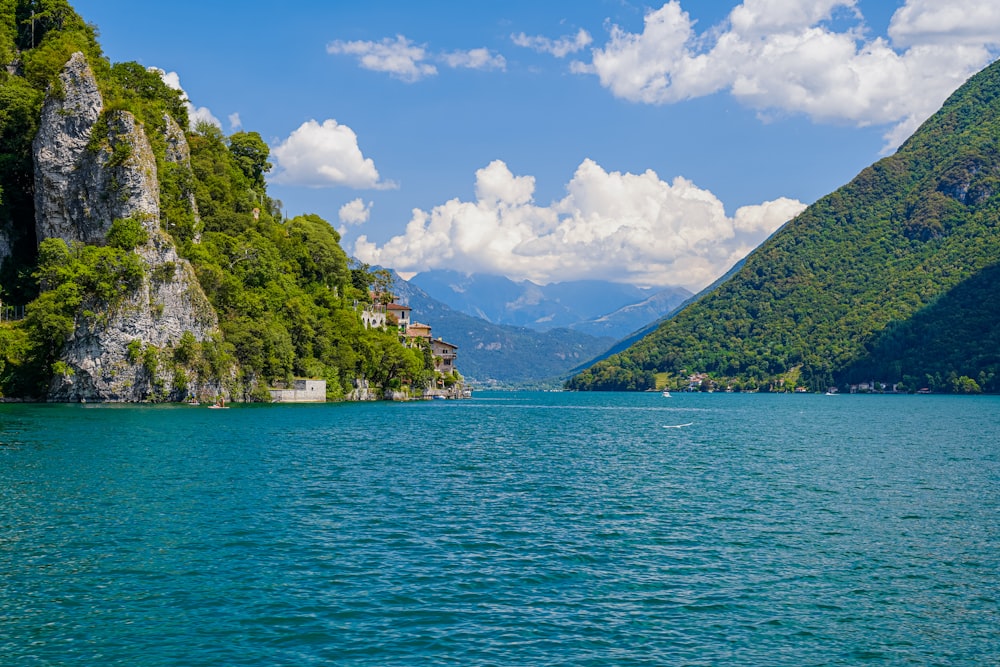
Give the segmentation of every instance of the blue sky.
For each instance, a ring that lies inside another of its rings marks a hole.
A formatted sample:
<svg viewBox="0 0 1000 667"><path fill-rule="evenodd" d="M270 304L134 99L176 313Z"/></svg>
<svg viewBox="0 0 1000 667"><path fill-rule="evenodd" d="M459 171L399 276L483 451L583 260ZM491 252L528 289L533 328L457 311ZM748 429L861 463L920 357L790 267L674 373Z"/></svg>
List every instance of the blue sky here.
<svg viewBox="0 0 1000 667"><path fill-rule="evenodd" d="M705 286L806 205L849 181L862 168L895 149L959 84L1000 55L1000 6L978 0L838 0L654 1L648 5L619 0L464 2L323 1L214 3L190 1L74 0L76 11L98 27L106 55L114 62L131 60L164 70L167 80L183 89L200 116L213 119L226 131L258 131L272 148L271 195L283 202L286 214L317 213L341 231L344 249L365 261L409 272L438 268L495 273L540 282L595 278L645 285Z"/></svg>

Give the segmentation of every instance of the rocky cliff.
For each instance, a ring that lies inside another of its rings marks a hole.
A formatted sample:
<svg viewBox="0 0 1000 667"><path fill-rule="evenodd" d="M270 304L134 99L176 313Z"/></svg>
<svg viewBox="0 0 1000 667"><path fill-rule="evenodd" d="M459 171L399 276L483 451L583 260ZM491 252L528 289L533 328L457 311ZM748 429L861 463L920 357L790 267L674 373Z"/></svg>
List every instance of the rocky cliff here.
<svg viewBox="0 0 1000 667"><path fill-rule="evenodd" d="M217 318L186 260L179 258L171 238L160 229L160 207L156 160L143 128L128 111L106 111L95 77L81 52L72 56L60 76L60 85L48 92L34 144L36 227L38 241L57 236L69 243L103 244L113 221L128 218L141 222L149 239L135 250L145 266L142 286L113 308L97 303L86 304L60 354L65 370L52 381L48 399L60 401L139 401L182 397L186 393L219 393L221 386L201 386L193 374L166 372L156 360L167 355L187 331L199 342L210 338L218 329ZM182 130L168 124L168 161L187 162L189 153Z"/></svg>

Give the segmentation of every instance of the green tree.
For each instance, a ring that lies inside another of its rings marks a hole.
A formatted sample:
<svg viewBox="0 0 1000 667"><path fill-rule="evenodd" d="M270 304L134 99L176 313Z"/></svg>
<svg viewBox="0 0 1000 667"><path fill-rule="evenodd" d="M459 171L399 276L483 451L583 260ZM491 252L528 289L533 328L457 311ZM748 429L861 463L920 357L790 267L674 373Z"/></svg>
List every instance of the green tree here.
<svg viewBox="0 0 1000 667"><path fill-rule="evenodd" d="M272 169L272 164L268 162L269 154L269 148L257 132L237 132L229 137L229 149L234 159L236 164L255 188L262 191L265 186L263 175Z"/></svg>
<svg viewBox="0 0 1000 667"><path fill-rule="evenodd" d="M148 232L140 221L131 218L114 220L106 235L106 239L109 246L123 250L132 250L148 241Z"/></svg>
<svg viewBox="0 0 1000 667"><path fill-rule="evenodd" d="M135 62L124 62L112 65L110 69L111 81L117 85L117 91L123 96L121 103L134 112L139 112L147 123L151 122L160 125L158 117L164 112L168 113L181 128L187 128L189 124L188 112L181 91L169 87L158 73Z"/></svg>

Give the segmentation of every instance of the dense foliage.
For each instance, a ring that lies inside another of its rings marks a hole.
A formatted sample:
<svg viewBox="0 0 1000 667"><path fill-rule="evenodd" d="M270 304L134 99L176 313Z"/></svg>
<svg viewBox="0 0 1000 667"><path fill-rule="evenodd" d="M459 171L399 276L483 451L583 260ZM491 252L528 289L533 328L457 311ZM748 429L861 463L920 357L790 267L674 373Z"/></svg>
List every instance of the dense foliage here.
<svg viewBox="0 0 1000 667"><path fill-rule="evenodd" d="M34 228L34 181L31 144L37 130L44 94L73 52L83 51L97 69L106 70L108 66L96 41L95 31L75 13L66 0L0 0L0 62L0 116L0 229L4 229L13 251L13 259L0 268L0 298L22 304L37 294L37 286L31 277L36 255L36 242Z"/></svg>
<svg viewBox="0 0 1000 667"><path fill-rule="evenodd" d="M364 329L357 309L365 304L379 276L361 266L351 267L334 228L314 214L283 220L279 204L268 197L264 176L270 168L268 146L255 131L225 136L217 126L203 124L190 131L187 110L179 92L166 86L159 75L136 63L109 63L100 52L95 29L84 22L64 0L0 0L0 56L9 67L0 71L0 228L14 250L0 273L0 300L29 304L24 321L0 323L0 391L5 395L36 396L42 394L51 374L65 371L57 361L60 347L82 318L98 321L143 280L143 265L134 249L147 239L140 223L115 220L104 246L69 245L51 238L37 245L34 229L33 166L31 148L46 90L59 94L57 75L75 50L86 53L105 101L104 113L128 111L140 121L154 150L160 187L161 227L173 237L181 256L189 260L220 321L221 338L199 343L188 333L172 350L152 350L136 341L133 360L155 368L166 360L182 373L196 372L217 378L235 373L247 398L266 398L266 386L298 376L326 378L329 397L342 397L358 379L384 389L421 389L433 379L433 360L428 349L403 345L395 331ZM190 166L167 158L170 120L186 133L191 155Z"/></svg>
<svg viewBox="0 0 1000 667"><path fill-rule="evenodd" d="M232 346L242 372L252 384L252 376L271 381L304 376L327 378L329 394L337 397L348 391L354 378L364 378L372 384L388 388L423 385L432 374L422 351L402 346L395 332L364 329L354 307L370 300L368 288L376 278L361 268L352 272L336 231L317 215L305 215L283 221L274 202L267 197L260 175L267 169L268 148L256 134L240 134L236 150L217 127L202 124L190 139L195 194L201 218L200 243L183 237L182 254L192 260L198 279L218 314L225 339Z"/></svg>
<svg viewBox="0 0 1000 667"><path fill-rule="evenodd" d="M851 183L815 203L754 252L733 277L665 323L637 344L599 363L570 380L568 387L581 390L650 389L652 373L666 373L677 387L686 386L690 375L707 373L715 384L768 389L785 388L793 375L798 384L814 391L863 379L946 390L969 388L969 383L952 383L949 378L971 377L984 390L997 391L995 377L1000 369L996 355L982 352L995 334L1000 313L990 292L962 287L991 281L978 275L1000 259L1000 63L995 63L969 81L893 155L862 171ZM978 315L971 335L902 350L915 342L912 337L929 326L961 332L973 314Z"/></svg>
<svg viewBox="0 0 1000 667"><path fill-rule="evenodd" d="M844 377L850 382L869 381L873 378L901 378L905 389L911 391L926 388L932 391L960 393L1000 392L1000 317L1000 264L994 264L959 284L909 319L892 323L867 345L865 355L845 370Z"/></svg>

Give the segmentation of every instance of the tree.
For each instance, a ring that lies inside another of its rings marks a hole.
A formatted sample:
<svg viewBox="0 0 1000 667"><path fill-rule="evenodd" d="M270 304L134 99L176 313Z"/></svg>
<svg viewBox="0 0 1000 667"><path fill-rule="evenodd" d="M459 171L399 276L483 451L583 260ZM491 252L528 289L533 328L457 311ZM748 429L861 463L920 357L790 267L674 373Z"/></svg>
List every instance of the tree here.
<svg viewBox="0 0 1000 667"><path fill-rule="evenodd" d="M161 106L176 121L181 128L188 128L189 118L182 92L167 85L155 70L150 70L135 62L115 63L111 68L111 79L120 86L122 92L126 98L137 98L148 103L152 103L154 114Z"/></svg>
<svg viewBox="0 0 1000 667"><path fill-rule="evenodd" d="M372 271L372 291L378 296L382 303L386 304L392 302L395 283L394 274L389 270L384 268L380 268Z"/></svg>
<svg viewBox="0 0 1000 667"><path fill-rule="evenodd" d="M271 169L273 165L267 161L269 156L269 148L257 132L237 132L229 137L229 150L234 158L237 165L257 190L263 191L265 187L263 175Z"/></svg>

